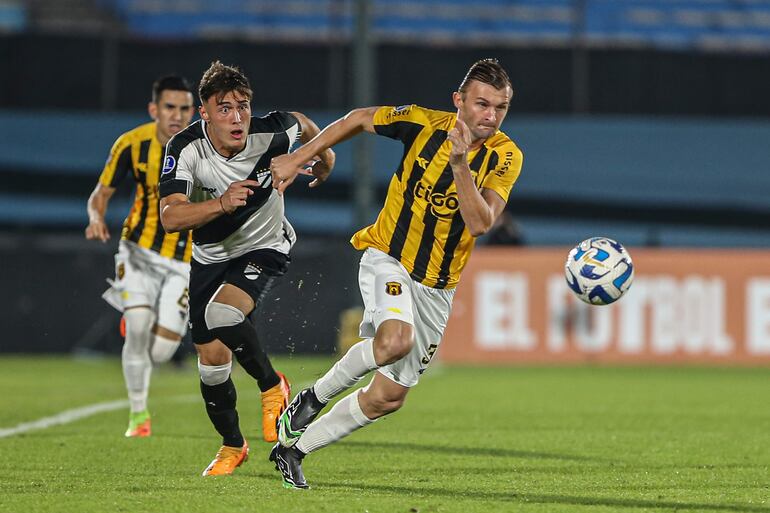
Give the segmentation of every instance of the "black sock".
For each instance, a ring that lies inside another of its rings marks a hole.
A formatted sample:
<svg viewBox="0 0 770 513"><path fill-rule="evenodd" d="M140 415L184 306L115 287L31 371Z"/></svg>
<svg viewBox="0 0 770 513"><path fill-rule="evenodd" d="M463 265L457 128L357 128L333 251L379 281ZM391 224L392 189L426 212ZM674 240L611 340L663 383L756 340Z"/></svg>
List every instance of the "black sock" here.
<svg viewBox="0 0 770 513"><path fill-rule="evenodd" d="M234 354L238 362L248 374L257 380L260 390L263 392L279 384L280 380L271 363L258 337L255 328L248 319L236 325L212 329L211 333L225 344Z"/></svg>
<svg viewBox="0 0 770 513"><path fill-rule="evenodd" d="M201 381L200 386L207 413L216 430L223 438L223 445L234 447L242 447L245 443L239 427L239 420L236 405L237 394L232 380L228 377L227 381L218 385L207 385Z"/></svg>

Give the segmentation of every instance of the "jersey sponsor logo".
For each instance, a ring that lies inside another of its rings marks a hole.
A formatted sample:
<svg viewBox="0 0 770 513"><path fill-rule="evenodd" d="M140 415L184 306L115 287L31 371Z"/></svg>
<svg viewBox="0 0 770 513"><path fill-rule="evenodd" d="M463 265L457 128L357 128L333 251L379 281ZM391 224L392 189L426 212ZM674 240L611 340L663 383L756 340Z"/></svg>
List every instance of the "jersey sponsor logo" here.
<svg viewBox="0 0 770 513"><path fill-rule="evenodd" d="M411 109L411 105L404 105L395 107L387 114L387 118L390 119L408 115Z"/></svg>
<svg viewBox="0 0 770 513"><path fill-rule="evenodd" d="M459 207L459 201L455 192L447 194L439 193L432 193L433 186L425 184L421 181L416 184L413 192L416 198L426 200L430 206L432 213L439 218L450 218L456 212Z"/></svg>
<svg viewBox="0 0 770 513"><path fill-rule="evenodd" d="M402 287L401 283L393 281L389 281L391 282L386 282L386 289L385 291L388 295L397 296L402 294Z"/></svg>
<svg viewBox="0 0 770 513"><path fill-rule="evenodd" d="M507 151L505 154L503 162L499 169L496 170L495 173L498 177L502 177L509 169L512 163L513 157L513 152Z"/></svg>
<svg viewBox="0 0 770 513"><path fill-rule="evenodd" d="M196 188L205 192L212 195L216 193L216 188L212 187L207 187L200 185L201 186L196 186Z"/></svg>
<svg viewBox="0 0 770 513"><path fill-rule="evenodd" d="M166 174L170 172L174 169L176 165L176 161L174 157L170 155L169 155L165 157L164 165L162 170L162 174Z"/></svg>

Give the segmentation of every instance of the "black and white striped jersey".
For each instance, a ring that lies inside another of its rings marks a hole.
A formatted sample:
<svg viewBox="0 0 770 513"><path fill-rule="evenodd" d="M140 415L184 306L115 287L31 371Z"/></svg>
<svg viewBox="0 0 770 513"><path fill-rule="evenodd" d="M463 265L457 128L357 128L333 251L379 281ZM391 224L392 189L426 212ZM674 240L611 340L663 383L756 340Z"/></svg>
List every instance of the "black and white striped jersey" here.
<svg viewBox="0 0 770 513"><path fill-rule="evenodd" d="M283 198L273 188L269 167L272 157L287 153L299 135L301 128L296 118L287 112L273 112L263 117L252 117L245 147L241 152L228 159L217 153L208 137L204 120L197 121L173 137L167 145L165 159L160 181L160 198L176 193L183 193L193 202L200 202L221 196L232 182L248 179L257 181L260 185L247 200L247 204L229 215L223 215L204 225L193 230L193 258L200 263L207 264L230 260L256 249L272 249L287 254L296 240L296 233L284 215Z"/></svg>

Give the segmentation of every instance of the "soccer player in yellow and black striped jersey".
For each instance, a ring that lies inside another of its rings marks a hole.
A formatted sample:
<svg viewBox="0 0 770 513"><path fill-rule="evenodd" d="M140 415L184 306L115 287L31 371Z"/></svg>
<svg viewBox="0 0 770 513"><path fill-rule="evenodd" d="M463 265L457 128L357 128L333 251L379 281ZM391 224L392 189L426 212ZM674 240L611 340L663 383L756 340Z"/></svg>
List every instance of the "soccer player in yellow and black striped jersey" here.
<svg viewBox="0 0 770 513"><path fill-rule="evenodd" d="M119 184L129 175L136 183L134 203L124 223L116 261L116 279L103 297L124 315L125 326L125 340L122 353L122 366L130 403L129 425L125 435L129 437L148 436L151 431L147 400L152 362L168 361L177 349L186 329L188 284L192 246L190 232L166 233L160 223L158 186L162 168L166 143L189 124L195 111L190 85L182 77L166 76L154 82L148 112L153 120L121 135L114 144L98 182L88 201L89 224L85 231L87 239L109 241L110 235L104 218L110 200Z"/></svg>
<svg viewBox="0 0 770 513"><path fill-rule="evenodd" d="M273 185L282 192L315 154L364 130L402 141L404 148L402 160L392 177L383 208L374 224L357 232L350 242L364 253L360 262L359 283L366 309L360 333L364 340L352 347L329 372L297 396L279 420L279 443L270 454L287 486L307 487L301 468L302 458L309 452L317 450L401 407L409 390L429 364L440 343L450 311L455 288L477 237L487 232L503 210L522 165L522 152L499 128L508 111L513 92L509 78L496 59L476 61L452 97L456 112L443 112L412 105L355 109L334 123L294 153L272 159ZM326 403L374 369L378 370L369 386L340 400L327 414L314 421Z"/></svg>

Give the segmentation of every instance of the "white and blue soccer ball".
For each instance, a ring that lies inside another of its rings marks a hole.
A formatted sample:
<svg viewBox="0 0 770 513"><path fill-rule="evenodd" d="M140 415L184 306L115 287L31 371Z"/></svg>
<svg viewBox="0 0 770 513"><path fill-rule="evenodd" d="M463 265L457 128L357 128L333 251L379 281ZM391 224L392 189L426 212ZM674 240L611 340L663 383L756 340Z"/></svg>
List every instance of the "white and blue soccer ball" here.
<svg viewBox="0 0 770 513"><path fill-rule="evenodd" d="M565 266L565 275L568 286L577 296L581 300L589 304L598 305L606 305L617 301L631 286L634 276L634 268L632 260L629 254L621 244L612 239L604 237L594 237L583 241L570 251Z"/></svg>

